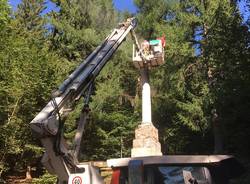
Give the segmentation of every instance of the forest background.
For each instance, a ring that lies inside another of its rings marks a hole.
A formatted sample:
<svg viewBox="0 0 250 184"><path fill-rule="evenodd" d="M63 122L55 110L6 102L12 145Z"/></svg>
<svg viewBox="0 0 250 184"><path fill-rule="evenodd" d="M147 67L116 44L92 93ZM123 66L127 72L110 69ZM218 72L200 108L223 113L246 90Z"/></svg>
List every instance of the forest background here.
<svg viewBox="0 0 250 184"><path fill-rule="evenodd" d="M0 0L0 178L0 182L4 182L9 175L25 170L30 166L36 169L36 176L47 183L51 178L43 169L40 163L43 150L39 141L33 137L28 124L50 99L51 93L74 69L106 36L118 23L128 17L134 16L138 17L138 26L136 32L141 40L146 39L153 39L162 35L166 37L165 59L166 63L162 66L152 70L150 74L152 89L153 123L159 130L162 153L167 154L234 154L243 164L247 170L246 174L233 183L248 184L250 181L250 115L250 18L239 11L239 3L244 3L245 8L249 10L249 1L223 0L183 0L179 1L171 0L133 0L136 7L136 12L119 12L114 6L112 0L51 0L50 3L54 3L55 9L48 12L46 8L48 1L40 0L23 0L13 12L7 0ZM95 86L95 93L92 97L90 106L92 110L90 123L86 126L81 154L81 160L103 160L114 157L129 156L134 134L134 129L140 122L141 107L140 94L141 89L138 71L134 67L131 60L132 42L129 36L98 77ZM69 140L73 137L77 120L82 105L81 102L66 121L65 135Z"/></svg>

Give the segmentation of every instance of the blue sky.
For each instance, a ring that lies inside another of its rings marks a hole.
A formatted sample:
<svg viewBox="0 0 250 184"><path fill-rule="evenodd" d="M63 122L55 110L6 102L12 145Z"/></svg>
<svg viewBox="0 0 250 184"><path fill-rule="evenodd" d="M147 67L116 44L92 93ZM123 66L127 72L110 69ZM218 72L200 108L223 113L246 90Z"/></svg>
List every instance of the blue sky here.
<svg viewBox="0 0 250 184"><path fill-rule="evenodd" d="M133 5L133 0L113 0L114 5L117 10L122 11L128 10L128 11L132 13L136 13L136 8L134 4ZM244 21L245 21L249 18L250 14L249 6L248 8L246 4L246 2L249 0L241 0L241 2L239 4L240 9L242 16L243 14ZM21 1L22 0L9 0L10 5L15 9L17 6ZM53 9L55 9L55 5L54 4L47 1L48 2L47 5L48 8L47 8L45 13L52 10ZM249 5L250 7L250 4L248 1Z"/></svg>
<svg viewBox="0 0 250 184"><path fill-rule="evenodd" d="M55 4L50 2L51 1L47 1L46 5L47 7L47 8L44 13L50 12L51 10L56 9L56 8ZM14 10L18 7L16 6L23 0L9 0L9 3Z"/></svg>
<svg viewBox="0 0 250 184"><path fill-rule="evenodd" d="M122 11L126 10L132 13L135 13L136 12L136 8L133 2L133 0L113 0L114 5L117 10Z"/></svg>
<svg viewBox="0 0 250 184"><path fill-rule="evenodd" d="M134 4L133 5L133 0L113 0L114 5L116 9L120 11L124 11L126 10L132 13L135 13L136 12L136 8ZM22 0L9 0L10 5L15 9L17 6L21 1ZM45 14L48 11L52 11L50 10L55 9L55 5L52 3L48 1L47 2L47 8Z"/></svg>

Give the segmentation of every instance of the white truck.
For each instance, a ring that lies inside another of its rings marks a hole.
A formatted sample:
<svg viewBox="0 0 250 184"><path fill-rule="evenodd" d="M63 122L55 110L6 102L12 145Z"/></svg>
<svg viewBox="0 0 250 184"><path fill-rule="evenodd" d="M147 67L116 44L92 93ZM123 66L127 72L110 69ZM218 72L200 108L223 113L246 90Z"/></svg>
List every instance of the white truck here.
<svg viewBox="0 0 250 184"><path fill-rule="evenodd" d="M82 164L78 162L77 156L80 149L80 144L85 124L88 117L88 103L93 87L93 82L99 73L125 39L130 32L135 43L133 57L136 62L135 66L139 67L147 64L147 57L155 60L155 66L158 62L162 63L164 59L164 49L161 45L157 45L153 51L158 54L146 56L145 55L139 45L134 32L137 22L135 18L129 18L112 31L110 35L91 53L61 85L57 90L53 92L52 99L37 115L30 123L33 134L40 139L42 144L45 149L45 153L42 159L43 164L49 173L57 175L59 184L69 183L70 184L100 184L104 183L102 178L99 173L97 168L89 164ZM197 183L202 184L213 184L211 183L222 184L227 183L229 179L241 173L241 167L235 159L231 156L215 156L166 156L127 158L108 160L108 165L113 168L112 184L144 184L193 184ZM74 110L74 106L84 95L86 99L86 103L82 112L76 133L74 144L74 150L69 150L63 135L64 120L70 111Z"/></svg>

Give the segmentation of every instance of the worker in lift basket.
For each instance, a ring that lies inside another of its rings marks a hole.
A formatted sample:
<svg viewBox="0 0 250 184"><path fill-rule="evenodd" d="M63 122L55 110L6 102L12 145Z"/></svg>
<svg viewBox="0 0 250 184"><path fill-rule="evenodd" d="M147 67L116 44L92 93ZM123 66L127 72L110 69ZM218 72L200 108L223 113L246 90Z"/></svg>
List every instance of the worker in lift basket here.
<svg viewBox="0 0 250 184"><path fill-rule="evenodd" d="M150 53L150 45L148 41L146 40L145 40L141 43L141 47L144 55L148 56Z"/></svg>

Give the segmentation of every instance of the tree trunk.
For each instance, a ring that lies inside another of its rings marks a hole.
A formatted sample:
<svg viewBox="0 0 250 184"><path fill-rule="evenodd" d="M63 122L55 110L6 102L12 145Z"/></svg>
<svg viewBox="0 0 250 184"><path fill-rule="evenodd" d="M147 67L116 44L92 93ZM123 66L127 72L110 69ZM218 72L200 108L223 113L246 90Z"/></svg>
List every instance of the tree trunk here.
<svg viewBox="0 0 250 184"><path fill-rule="evenodd" d="M25 179L28 180L32 180L31 171L31 166L27 166L26 177Z"/></svg>
<svg viewBox="0 0 250 184"><path fill-rule="evenodd" d="M218 120L219 118L218 119L218 115L215 108L214 110L213 108L212 113L212 123L213 127L214 141L214 154L222 154L223 152L223 143L222 139L221 128Z"/></svg>

